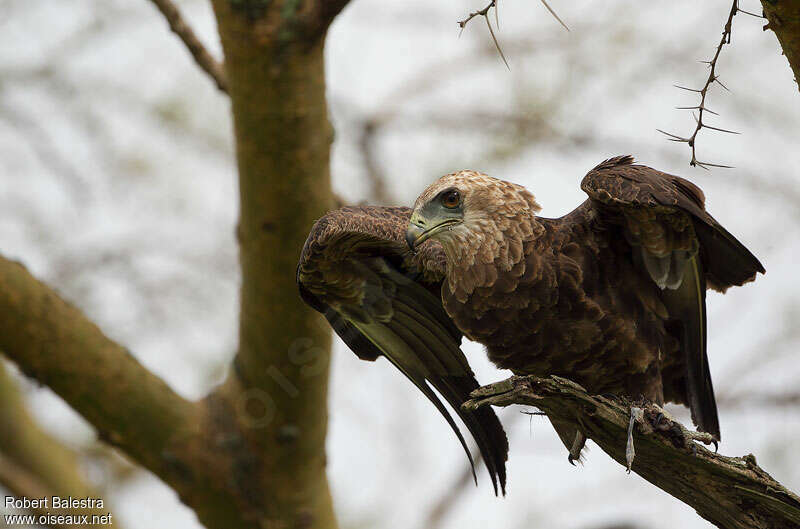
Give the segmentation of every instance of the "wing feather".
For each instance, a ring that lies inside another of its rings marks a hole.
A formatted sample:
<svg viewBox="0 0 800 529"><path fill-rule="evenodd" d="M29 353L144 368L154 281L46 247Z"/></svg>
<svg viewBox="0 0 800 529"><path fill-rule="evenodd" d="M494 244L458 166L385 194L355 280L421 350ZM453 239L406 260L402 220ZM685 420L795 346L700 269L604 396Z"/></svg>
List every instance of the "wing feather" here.
<svg viewBox="0 0 800 529"><path fill-rule="evenodd" d="M719 439L720 435L715 399L708 365L706 335L706 286L723 291L732 285L741 285L754 279L757 273L764 273L764 268L751 252L717 222L704 208L705 197L699 188L685 179L635 164L631 156L620 156L603 162L587 174L580 185L592 201L600 220L620 225L633 250L640 253L635 262L642 263L649 276L662 290L662 298L671 318L677 323L675 327L685 358L686 399L695 422L700 428Z"/></svg>
<svg viewBox="0 0 800 529"><path fill-rule="evenodd" d="M505 490L508 443L504 430L493 411L485 407L473 412L461 410L461 405L479 385L460 347L462 335L444 310L439 293L444 271L444 258L441 247L431 241L422 245L416 254L409 252L404 237L411 211L407 208L345 208L329 213L315 224L305 244L298 267L297 278L301 296L310 306L324 314L334 330L360 358L372 361L383 355L404 374L434 405L452 428L465 451L475 474L474 463L458 426L435 392L440 394L456 412L474 437L490 475L496 492Z"/></svg>

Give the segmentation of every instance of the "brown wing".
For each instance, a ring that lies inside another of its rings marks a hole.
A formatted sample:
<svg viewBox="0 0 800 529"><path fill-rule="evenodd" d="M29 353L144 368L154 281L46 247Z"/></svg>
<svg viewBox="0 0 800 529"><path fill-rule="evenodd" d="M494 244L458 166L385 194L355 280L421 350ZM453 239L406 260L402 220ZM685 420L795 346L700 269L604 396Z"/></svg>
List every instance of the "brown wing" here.
<svg viewBox="0 0 800 529"><path fill-rule="evenodd" d="M701 429L720 439L717 412L706 352L706 315L705 298L707 286L723 292L729 287L752 281L758 272L764 273L764 268L754 255L719 224L705 209L703 192L688 180L635 164L631 156L619 156L605 161L589 172L580 185L593 201L601 223L608 222L622 226L624 234L634 251L634 258L662 290L662 299L674 324L672 331L680 341L685 358L686 399L692 412L693 420Z"/></svg>
<svg viewBox="0 0 800 529"><path fill-rule="evenodd" d="M411 212L409 208L351 207L331 212L318 221L312 229L303 249L297 273L300 294L306 302L325 316L335 331L361 359L373 360L383 355L418 387L446 418L467 453L474 471L474 464L459 429L431 386L444 397L464 422L476 441L491 477L496 493L498 480L504 495L508 446L505 433L494 412L486 407L470 413L460 406L479 385L460 347L462 335L444 310L439 293L444 272L444 256L440 246L433 242L423 244L416 254L411 254L404 238Z"/></svg>

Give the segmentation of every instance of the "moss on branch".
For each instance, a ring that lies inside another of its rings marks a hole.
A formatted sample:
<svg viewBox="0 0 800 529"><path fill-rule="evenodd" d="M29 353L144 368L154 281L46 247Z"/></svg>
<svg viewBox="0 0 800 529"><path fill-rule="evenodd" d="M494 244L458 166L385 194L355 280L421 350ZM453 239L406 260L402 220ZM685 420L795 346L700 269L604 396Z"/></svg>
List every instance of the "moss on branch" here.
<svg viewBox="0 0 800 529"><path fill-rule="evenodd" d="M766 28L771 29L776 35L793 72L800 90L800 2L789 0L762 0L762 5L765 16L769 22Z"/></svg>

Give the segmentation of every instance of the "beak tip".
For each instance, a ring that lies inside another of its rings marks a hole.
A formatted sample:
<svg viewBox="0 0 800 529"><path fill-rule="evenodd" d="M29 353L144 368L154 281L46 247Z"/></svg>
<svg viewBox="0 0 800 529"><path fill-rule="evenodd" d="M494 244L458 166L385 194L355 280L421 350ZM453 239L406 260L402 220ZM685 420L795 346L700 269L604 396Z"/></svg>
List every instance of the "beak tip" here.
<svg viewBox="0 0 800 529"><path fill-rule="evenodd" d="M416 234L410 231L409 230L406 234L405 239L407 243L409 248L413 251L415 250L415 246L414 244L416 240Z"/></svg>
<svg viewBox="0 0 800 529"><path fill-rule="evenodd" d="M407 243L409 248L415 252L417 243L420 241L420 237L425 233L425 229L415 223L411 222L408 226L405 236L406 243Z"/></svg>

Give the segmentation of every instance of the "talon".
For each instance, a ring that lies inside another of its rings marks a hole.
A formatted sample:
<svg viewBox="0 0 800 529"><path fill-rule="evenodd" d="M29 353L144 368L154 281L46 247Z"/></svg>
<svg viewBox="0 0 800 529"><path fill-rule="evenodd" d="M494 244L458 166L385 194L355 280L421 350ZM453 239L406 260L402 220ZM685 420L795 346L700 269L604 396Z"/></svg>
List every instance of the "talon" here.
<svg viewBox="0 0 800 529"><path fill-rule="evenodd" d="M659 412L654 420L654 427L656 428L660 428L661 423L664 419L664 415L663 412Z"/></svg>
<svg viewBox="0 0 800 529"><path fill-rule="evenodd" d="M574 461L575 461L571 454L568 454L568 461L572 466L576 466Z"/></svg>
<svg viewBox="0 0 800 529"><path fill-rule="evenodd" d="M710 433L697 431L698 432L688 432L687 436L690 442L700 442L706 445L714 445L716 454L718 451L718 441L712 437ZM697 451L696 445L692 443L693 454L696 455Z"/></svg>

